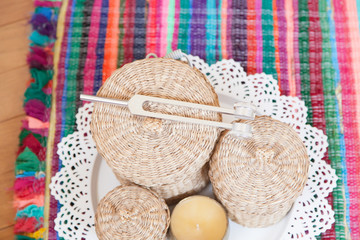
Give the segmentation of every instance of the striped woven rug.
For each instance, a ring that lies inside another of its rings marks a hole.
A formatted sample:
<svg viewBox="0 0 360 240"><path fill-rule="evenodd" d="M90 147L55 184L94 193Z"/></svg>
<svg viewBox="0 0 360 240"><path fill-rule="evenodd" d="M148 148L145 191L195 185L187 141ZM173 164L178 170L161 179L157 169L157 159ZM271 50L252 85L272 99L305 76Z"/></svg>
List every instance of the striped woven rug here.
<svg viewBox="0 0 360 240"><path fill-rule="evenodd" d="M31 22L33 29L29 57L29 61L33 82L25 94L24 108L27 114L20 137L20 146L17 160L14 204L18 210L15 231L18 239L59 239L54 229L54 220L60 207L57 201L49 195L48 181L61 167L56 145L61 139L75 130L75 115L80 104L79 93L95 94L112 71L126 63L143 58L150 52L162 56L175 49L198 56L210 64L222 59L233 59L240 62L248 74L263 72L274 75L283 95L297 96L305 101L308 112L308 123L324 131L328 135L329 147L324 160L334 168L339 179L336 187L328 199L335 212L335 223L330 230L321 235L318 239L360 239L360 170L360 125L360 33L360 0L180 0L71 0L45 1L37 0L35 13Z"/></svg>

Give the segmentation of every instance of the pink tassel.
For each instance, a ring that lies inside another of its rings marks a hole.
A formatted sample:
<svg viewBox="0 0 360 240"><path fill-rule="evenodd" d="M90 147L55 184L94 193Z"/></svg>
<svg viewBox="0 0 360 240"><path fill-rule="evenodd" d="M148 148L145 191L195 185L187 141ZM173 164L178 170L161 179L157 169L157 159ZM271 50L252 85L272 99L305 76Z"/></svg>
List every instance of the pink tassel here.
<svg viewBox="0 0 360 240"><path fill-rule="evenodd" d="M33 198L29 199L15 198L13 203L13 207L16 209L23 209L28 206L31 205L35 205L39 207L43 207L44 205L44 195L42 194L38 194L33 196L31 197Z"/></svg>
<svg viewBox="0 0 360 240"><path fill-rule="evenodd" d="M49 119L49 114L50 110L46 108L46 106L39 100L35 99L31 99L25 104L24 109L27 115L38 119L42 121L48 121Z"/></svg>
<svg viewBox="0 0 360 240"><path fill-rule="evenodd" d="M45 178L36 179L35 177L25 177L21 178L17 178L15 181L13 189L14 189L15 195L17 198L28 199L32 198L36 195L40 194L44 194L45 188Z"/></svg>
<svg viewBox="0 0 360 240"><path fill-rule="evenodd" d="M43 227L42 220L43 222L43 218L40 218L40 222L34 217L30 217L28 218L18 218L16 221L14 228L14 232L15 234L24 233L32 233Z"/></svg>
<svg viewBox="0 0 360 240"><path fill-rule="evenodd" d="M48 135L48 129L46 128L32 128L29 126L29 122L25 119L26 120L22 120L22 128L26 129L36 134L38 134L44 137L47 137Z"/></svg>
<svg viewBox="0 0 360 240"><path fill-rule="evenodd" d="M61 7L61 3L63 2L59 1L47 1L35 0L34 3L35 6L40 7Z"/></svg>
<svg viewBox="0 0 360 240"><path fill-rule="evenodd" d="M28 127L32 129L48 129L49 127L49 122L44 122L32 117L28 116L24 119L28 122Z"/></svg>
<svg viewBox="0 0 360 240"><path fill-rule="evenodd" d="M52 92L52 88L50 87L44 87L42 90L45 94L50 95Z"/></svg>
<svg viewBox="0 0 360 240"><path fill-rule="evenodd" d="M28 54L27 61L31 68L46 69L51 69L53 65L53 57L52 53L47 51L42 48L38 47L31 47L31 52Z"/></svg>

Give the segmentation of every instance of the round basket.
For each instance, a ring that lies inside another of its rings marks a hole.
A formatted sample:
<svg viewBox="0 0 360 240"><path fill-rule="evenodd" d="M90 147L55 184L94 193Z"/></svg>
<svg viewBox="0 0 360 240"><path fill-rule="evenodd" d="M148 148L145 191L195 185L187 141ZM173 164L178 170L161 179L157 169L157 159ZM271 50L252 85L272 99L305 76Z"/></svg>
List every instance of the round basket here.
<svg viewBox="0 0 360 240"><path fill-rule="evenodd" d="M301 193L306 183L308 177L309 159L305 146L297 134L290 126L286 124L266 116L260 116L254 120L240 121L252 125L253 136L249 139L238 139L227 131L223 133L217 145L211 160L209 174L215 195L227 210L230 218L234 221L246 227L265 227L273 224L279 221L287 214L295 200Z"/></svg>
<svg viewBox="0 0 360 240"><path fill-rule="evenodd" d="M159 198L154 192L137 186L119 186L107 194L98 204L95 217L95 227L97 235L100 240L114 240L112 239L127 240L166 239L166 235L170 220L170 215L168 207L163 199Z"/></svg>
<svg viewBox="0 0 360 240"><path fill-rule="evenodd" d="M105 159L119 179L124 179L149 188L153 189L168 201L191 194L202 189L208 181L207 175L203 173L220 133L219 129L213 127L135 116L126 108L104 103L95 103L92 116L91 131L99 152ZM204 75L196 69L183 62L171 59L157 58L151 58L133 62L125 65L113 73L99 90L97 96L105 97L123 100L129 100L134 94L138 94L216 106L220 106L214 90ZM147 110L156 112L216 121L221 121L221 115L210 112L162 104L148 103L143 107Z"/></svg>

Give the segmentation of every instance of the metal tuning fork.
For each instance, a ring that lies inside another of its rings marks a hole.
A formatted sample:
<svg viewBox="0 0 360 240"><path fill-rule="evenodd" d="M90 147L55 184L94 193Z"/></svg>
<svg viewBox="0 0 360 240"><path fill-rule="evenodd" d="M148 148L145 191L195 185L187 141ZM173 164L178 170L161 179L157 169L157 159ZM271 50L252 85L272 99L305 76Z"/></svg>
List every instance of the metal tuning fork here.
<svg viewBox="0 0 360 240"><path fill-rule="evenodd" d="M238 119L252 120L255 118L256 110L254 106L250 104L241 102L235 103L233 109L206 105L187 102L141 95L135 95L128 101L124 101L116 99L107 98L90 95L81 94L79 99L85 101L106 103L129 108L130 113L138 116L149 117L194 124L199 124L231 130L230 133L238 137L245 138L251 137L251 125L237 122L229 123L193 118L161 113L153 112L144 109L144 104L149 102L196 109L230 115Z"/></svg>

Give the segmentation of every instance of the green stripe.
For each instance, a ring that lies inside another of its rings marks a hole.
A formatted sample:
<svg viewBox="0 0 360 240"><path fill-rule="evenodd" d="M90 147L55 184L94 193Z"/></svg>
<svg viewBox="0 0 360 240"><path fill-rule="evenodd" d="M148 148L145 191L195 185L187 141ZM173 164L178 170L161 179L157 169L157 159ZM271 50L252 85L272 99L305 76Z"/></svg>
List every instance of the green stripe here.
<svg viewBox="0 0 360 240"><path fill-rule="evenodd" d="M263 47L263 71L267 74L271 74L275 80L276 78L277 80L277 73L275 63L275 52L274 37L274 33L273 10L272 1L267 0L263 0L262 3L262 25Z"/></svg>
<svg viewBox="0 0 360 240"><path fill-rule="evenodd" d="M77 98L77 94L76 92L78 81L83 81L83 79L76 79L78 71L79 59L81 43L82 32L83 22L83 10L86 0L77 0L75 6L73 16L72 35L69 41L71 41L71 50L68 63L68 72L67 79L66 100L64 133L64 136L73 133L75 124L75 115L77 111L76 106Z"/></svg>
<svg viewBox="0 0 360 240"><path fill-rule="evenodd" d="M299 20L298 18L299 24L299 45L300 67L301 87L301 91L302 101L303 99L308 110L307 122L312 125L312 108L310 94L310 86L309 63L309 31L308 33L309 25L309 18L308 1L299 1Z"/></svg>
<svg viewBox="0 0 360 240"><path fill-rule="evenodd" d="M175 12L175 0L171 0L169 1L168 12L168 16L167 23L168 21L167 38L167 53L170 53L172 50L172 45L174 30L174 24L175 18L174 20ZM174 50L176 50L175 48Z"/></svg>
<svg viewBox="0 0 360 240"><path fill-rule="evenodd" d="M328 149L328 153L332 168L335 170L338 177L337 186L333 191L333 207L335 214L335 225L336 239L345 239L345 227L346 223L345 216L345 209L344 202L345 202L343 189L342 172L340 145L340 136L337 124L336 102L335 93L334 69L332 63L332 52L330 40L330 30L327 15L327 5L326 0L319 0L319 13L322 32L322 73L324 97L324 103L326 126L326 133L328 137L329 146Z"/></svg>
<svg viewBox="0 0 360 240"><path fill-rule="evenodd" d="M188 51L188 31L190 19L190 0L181 0L180 3L180 7L179 22L179 26L178 45L178 49L180 49L185 53L189 52Z"/></svg>
<svg viewBox="0 0 360 240"><path fill-rule="evenodd" d="M121 0L120 4L120 8L119 25L119 33L118 50L118 55L117 64L117 68L121 67L122 64L124 60L124 54L123 43L122 43L124 35L124 21L123 17L125 8L125 0Z"/></svg>

